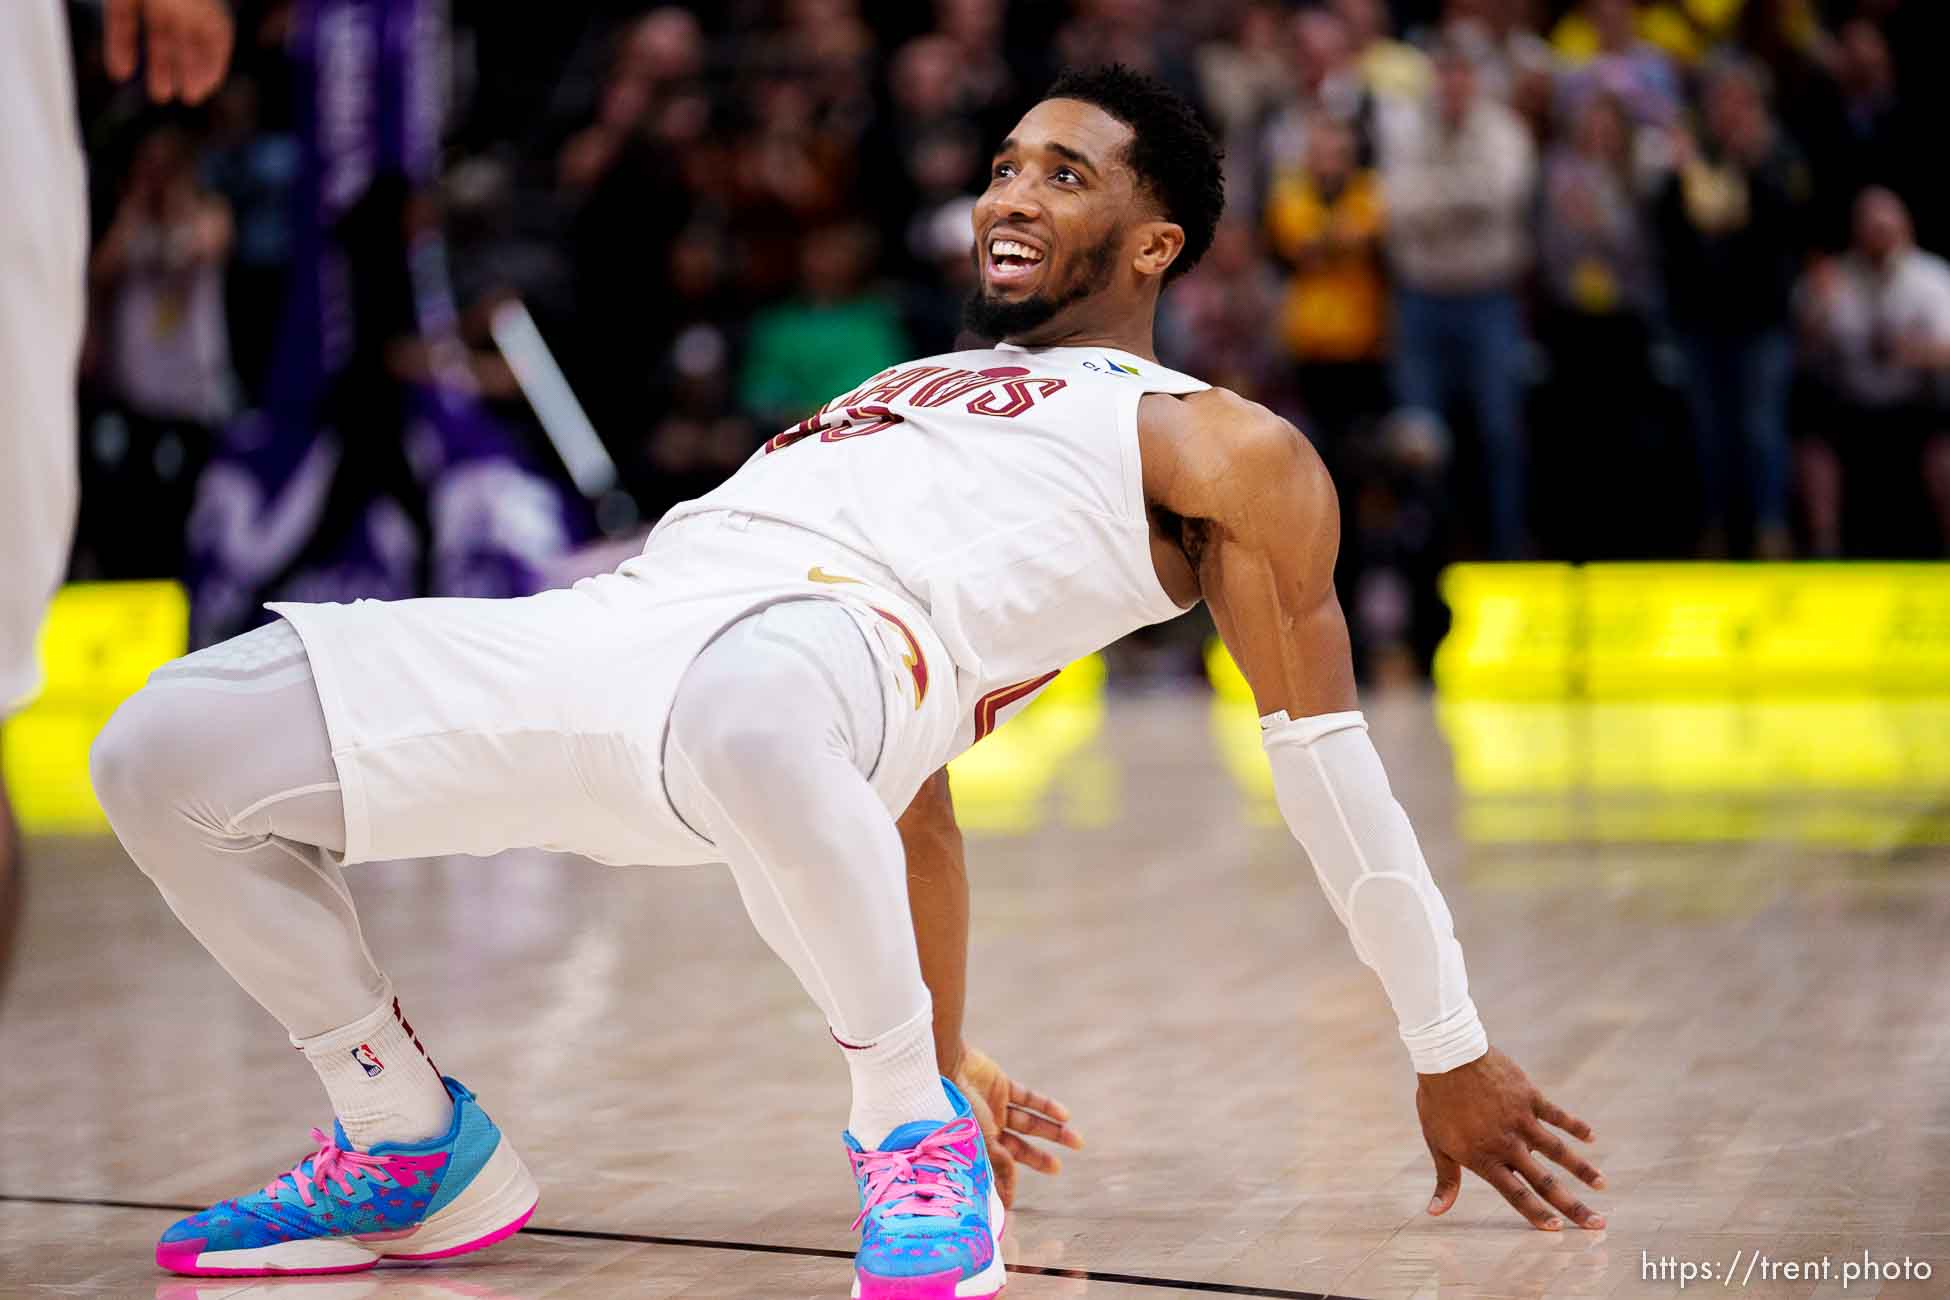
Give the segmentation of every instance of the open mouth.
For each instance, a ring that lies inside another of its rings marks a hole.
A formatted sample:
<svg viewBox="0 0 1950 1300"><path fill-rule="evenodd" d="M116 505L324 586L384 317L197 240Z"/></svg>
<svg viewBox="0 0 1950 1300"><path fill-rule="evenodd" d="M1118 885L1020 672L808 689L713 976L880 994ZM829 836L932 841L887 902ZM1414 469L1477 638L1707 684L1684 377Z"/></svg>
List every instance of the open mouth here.
<svg viewBox="0 0 1950 1300"><path fill-rule="evenodd" d="M1028 283L1038 275L1045 256L1044 249L1014 237L997 235L990 238L987 251L987 276L992 285L1013 286Z"/></svg>

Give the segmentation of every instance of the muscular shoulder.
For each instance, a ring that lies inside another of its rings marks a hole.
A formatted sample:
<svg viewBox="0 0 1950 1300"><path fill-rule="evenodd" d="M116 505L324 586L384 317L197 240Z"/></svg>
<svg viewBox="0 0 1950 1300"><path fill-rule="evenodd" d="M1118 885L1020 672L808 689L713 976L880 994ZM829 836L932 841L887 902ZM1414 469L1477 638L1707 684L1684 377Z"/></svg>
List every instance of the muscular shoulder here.
<svg viewBox="0 0 1950 1300"><path fill-rule="evenodd" d="M1294 425L1265 407L1226 389L1215 388L1183 396L1149 394L1140 406L1139 431L1144 459L1146 493L1152 503L1183 517L1228 521L1252 510L1269 495L1318 509L1323 499L1331 509L1334 493L1324 465L1308 441Z"/></svg>

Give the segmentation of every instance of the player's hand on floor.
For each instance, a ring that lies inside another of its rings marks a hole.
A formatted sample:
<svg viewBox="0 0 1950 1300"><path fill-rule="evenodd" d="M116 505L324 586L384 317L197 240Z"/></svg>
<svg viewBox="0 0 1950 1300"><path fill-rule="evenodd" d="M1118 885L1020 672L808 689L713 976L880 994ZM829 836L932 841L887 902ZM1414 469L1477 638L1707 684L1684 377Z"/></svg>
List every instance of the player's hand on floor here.
<svg viewBox="0 0 1950 1300"><path fill-rule="evenodd" d="M967 1097L985 1137L999 1195L1005 1207L1013 1207L1019 1169L1024 1166L1052 1176L1061 1172L1062 1162L1055 1153L1030 1141L1034 1137L1075 1150L1083 1148L1083 1137L1068 1125L1069 1111L1061 1103L1009 1079L995 1062L978 1049L968 1047L954 1081Z"/></svg>
<svg viewBox="0 0 1950 1300"><path fill-rule="evenodd" d="M1427 1211L1434 1216L1446 1212L1459 1197L1462 1170L1467 1168L1494 1186L1535 1228L1557 1231L1565 1218L1592 1231L1605 1227L1603 1218L1576 1197L1574 1185L1560 1178L1536 1157L1544 1156L1593 1188L1604 1188L1603 1175L1564 1141L1557 1128L1584 1142L1592 1141L1591 1127L1546 1099L1514 1061L1493 1047L1483 1058L1443 1074L1419 1075L1417 1109L1436 1171L1436 1189Z"/></svg>
<svg viewBox="0 0 1950 1300"><path fill-rule="evenodd" d="M234 29L230 11L221 0L106 0L104 26L105 66L112 77L124 81L135 73L141 39L146 38L147 65L146 86L150 98L158 103L175 99L194 104L206 98L223 80L230 58Z"/></svg>

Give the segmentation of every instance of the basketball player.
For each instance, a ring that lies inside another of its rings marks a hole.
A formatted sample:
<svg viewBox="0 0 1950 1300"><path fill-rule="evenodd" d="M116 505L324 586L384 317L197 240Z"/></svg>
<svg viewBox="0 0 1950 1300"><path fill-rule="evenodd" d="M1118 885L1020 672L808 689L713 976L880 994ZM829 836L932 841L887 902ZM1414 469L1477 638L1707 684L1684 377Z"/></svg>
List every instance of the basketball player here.
<svg viewBox="0 0 1950 1300"><path fill-rule="evenodd" d="M1069 661L1204 599L1255 694L1280 807L1361 956L1382 978L1419 1079L1418 1107L1437 1176L1431 1214L1453 1205L1465 1167L1488 1179L1537 1228L1603 1224L1533 1153L1602 1185L1554 1128L1590 1137L1486 1040L1446 909L1357 712L1345 625L1331 585L1339 523L1332 485L1303 437L1259 406L1159 365L1151 341L1160 289L1208 248L1223 202L1217 149L1186 104L1154 80L1114 68L1064 76L1001 144L973 217L979 273L969 325L1003 343L889 368L773 438L718 490L674 509L618 572L523 600L277 605L283 621L162 668L114 719L94 747L96 785L125 846L195 935L286 1027L322 1079L340 1126L294 1169L169 1229L157 1251L163 1267L189 1273L347 1269L475 1249L516 1230L534 1207L535 1183L468 1090L434 1072L362 940L340 866L376 859L548 845L616 863L727 862L755 924L823 1011L850 1070L854 1092L845 1145L860 1188L858 1296L993 1297L1006 1279L996 1251L1004 1214L972 1103L950 1078L958 1045L967 899L942 765L1004 720ZM1055 1134L1011 1108L999 1126Z"/></svg>
<svg viewBox="0 0 1950 1300"><path fill-rule="evenodd" d="M9 215L0 224L0 421L0 686L0 723L31 700L41 681L34 647L48 600L66 569L77 492L75 371L83 328L87 223L84 164L77 129L62 0L8 0L0 33L0 192L8 195ZM155 100L200 101L218 85L228 60L232 20L217 0L108 0L105 16L105 63L118 80L134 75L139 37L147 37L147 90ZM0 975L5 971L13 925L17 838L4 784L0 784Z"/></svg>

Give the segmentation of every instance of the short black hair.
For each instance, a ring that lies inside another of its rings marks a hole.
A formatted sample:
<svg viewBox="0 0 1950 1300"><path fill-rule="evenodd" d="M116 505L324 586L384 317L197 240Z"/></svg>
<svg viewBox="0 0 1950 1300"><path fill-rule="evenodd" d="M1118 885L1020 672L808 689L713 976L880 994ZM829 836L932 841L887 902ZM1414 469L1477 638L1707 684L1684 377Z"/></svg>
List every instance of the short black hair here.
<svg viewBox="0 0 1950 1300"><path fill-rule="evenodd" d="M1133 137L1124 159L1160 204L1167 219L1181 226L1185 233L1184 247L1165 275L1168 281L1191 270L1211 246L1224 206L1223 149L1205 125L1193 105L1158 79L1122 64L1063 71L1042 98L1074 99L1091 104L1130 127Z"/></svg>

